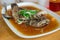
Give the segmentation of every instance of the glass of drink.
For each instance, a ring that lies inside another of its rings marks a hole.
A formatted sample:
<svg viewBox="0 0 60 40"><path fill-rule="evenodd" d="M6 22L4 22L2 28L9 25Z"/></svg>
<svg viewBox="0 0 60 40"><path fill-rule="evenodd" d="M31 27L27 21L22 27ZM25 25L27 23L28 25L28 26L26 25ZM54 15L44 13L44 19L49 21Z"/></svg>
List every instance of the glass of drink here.
<svg viewBox="0 0 60 40"><path fill-rule="evenodd" d="M60 0L50 0L50 2L49 6L50 10L54 11L57 12L55 11L60 11Z"/></svg>

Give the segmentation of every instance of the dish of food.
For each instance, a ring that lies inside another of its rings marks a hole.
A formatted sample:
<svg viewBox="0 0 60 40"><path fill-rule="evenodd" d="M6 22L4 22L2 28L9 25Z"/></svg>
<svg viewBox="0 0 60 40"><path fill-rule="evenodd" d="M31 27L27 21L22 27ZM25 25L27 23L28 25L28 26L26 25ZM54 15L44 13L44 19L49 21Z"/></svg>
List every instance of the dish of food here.
<svg viewBox="0 0 60 40"><path fill-rule="evenodd" d="M59 16L57 19L53 16L52 15L54 14L49 14L49 12L47 12L36 7L32 6L20 6L22 7L18 6L15 2L14 4L11 4L11 9L8 9L7 13L10 17L11 15L11 18L6 20L10 21L8 22L11 23L12 26L18 31L20 32L18 33L21 33L27 36L32 36L37 35L43 34L51 31L54 30L59 27L59 21L58 23L59 19L58 21ZM30 39L31 38L33 37L30 37ZM11 29L13 30L15 29ZM15 32L15 33L16 33L17 32ZM37 36L35 36L35 37L36 37ZM14 32L14 31L13 31L13 32ZM28 38L28 37L27 37L27 38Z"/></svg>

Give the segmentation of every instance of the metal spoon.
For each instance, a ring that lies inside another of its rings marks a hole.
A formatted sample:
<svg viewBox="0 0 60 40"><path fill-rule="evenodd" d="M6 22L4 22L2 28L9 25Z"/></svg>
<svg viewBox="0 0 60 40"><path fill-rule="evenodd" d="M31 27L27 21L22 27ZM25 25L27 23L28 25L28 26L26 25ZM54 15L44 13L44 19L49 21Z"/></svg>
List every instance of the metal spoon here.
<svg viewBox="0 0 60 40"><path fill-rule="evenodd" d="M1 14L4 15L2 16L8 19L12 18L12 17L6 14L7 12L7 5L4 1L5 13L5 14Z"/></svg>
<svg viewBox="0 0 60 40"><path fill-rule="evenodd" d="M5 14L1 14L4 15L2 16L8 19L11 19L12 17L6 14L7 12L7 4L8 3L4 2L5 12ZM21 0L16 1L19 2L21 2ZM18 8L21 9L23 8ZM12 4L13 4L13 3L12 2Z"/></svg>

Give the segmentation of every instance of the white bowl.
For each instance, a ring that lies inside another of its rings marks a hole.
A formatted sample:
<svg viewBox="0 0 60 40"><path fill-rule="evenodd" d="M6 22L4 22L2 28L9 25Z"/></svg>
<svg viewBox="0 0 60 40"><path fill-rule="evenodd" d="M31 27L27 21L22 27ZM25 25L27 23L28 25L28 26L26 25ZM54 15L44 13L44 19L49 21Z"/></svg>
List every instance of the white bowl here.
<svg viewBox="0 0 60 40"><path fill-rule="evenodd" d="M41 34L30 36L25 35L20 32L15 28L14 29L13 25L9 22L10 21L2 16L4 20L8 26L14 33L20 37L25 38L34 38L44 36L55 32L59 30L60 30L60 25L55 29L49 32ZM55 13L47 9L40 5L35 4L30 2L21 2L23 3L18 3L17 2L18 6L22 7L20 6L33 6L42 10L49 13L50 15L56 18L59 24L60 24L60 17ZM11 5L9 5L8 7L7 5L7 10L10 9L11 9ZM2 10L2 14L6 13L5 12L4 7Z"/></svg>

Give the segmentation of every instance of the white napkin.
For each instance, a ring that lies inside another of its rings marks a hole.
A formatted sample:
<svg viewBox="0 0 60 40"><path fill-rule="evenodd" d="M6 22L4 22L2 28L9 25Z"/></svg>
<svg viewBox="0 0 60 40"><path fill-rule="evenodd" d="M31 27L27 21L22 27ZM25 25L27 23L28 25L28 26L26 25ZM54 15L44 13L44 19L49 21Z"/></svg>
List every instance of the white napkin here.
<svg viewBox="0 0 60 40"><path fill-rule="evenodd" d="M49 0L39 0L39 4L40 4L45 7L49 7Z"/></svg>
<svg viewBox="0 0 60 40"><path fill-rule="evenodd" d="M41 5L45 7L49 7L49 0L22 0L20 1L29 2L37 2Z"/></svg>
<svg viewBox="0 0 60 40"><path fill-rule="evenodd" d="M29 2L38 2L38 0L22 0L20 1Z"/></svg>
<svg viewBox="0 0 60 40"><path fill-rule="evenodd" d="M8 4L15 3L15 0L0 0L0 2L3 6L4 3Z"/></svg>

